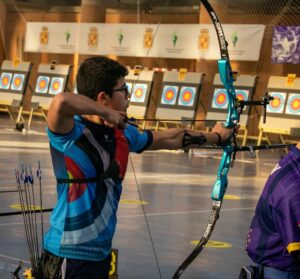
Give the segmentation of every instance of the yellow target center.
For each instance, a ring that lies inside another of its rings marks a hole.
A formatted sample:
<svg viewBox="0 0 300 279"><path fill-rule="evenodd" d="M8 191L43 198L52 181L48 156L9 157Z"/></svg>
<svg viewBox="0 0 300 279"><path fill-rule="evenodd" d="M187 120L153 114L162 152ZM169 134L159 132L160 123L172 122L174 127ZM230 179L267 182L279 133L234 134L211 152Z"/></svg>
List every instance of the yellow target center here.
<svg viewBox="0 0 300 279"><path fill-rule="evenodd" d="M137 89L135 93L136 97L138 97L138 98L142 96L143 92L142 89Z"/></svg>
<svg viewBox="0 0 300 279"><path fill-rule="evenodd" d="M46 83L43 79L40 83L40 88L44 88L46 85Z"/></svg>
<svg viewBox="0 0 300 279"><path fill-rule="evenodd" d="M169 92L171 91L167 92L166 97L168 100L169 100L173 98L173 92Z"/></svg>
<svg viewBox="0 0 300 279"><path fill-rule="evenodd" d="M14 83L15 83L16 86L19 86L21 82L22 81L18 78L17 78Z"/></svg>
<svg viewBox="0 0 300 279"><path fill-rule="evenodd" d="M297 99L293 101L291 106L292 106L293 109L296 110L300 108L300 99Z"/></svg>
<svg viewBox="0 0 300 279"><path fill-rule="evenodd" d="M272 106L274 107L278 107L280 104L281 103L279 98L275 97L273 101L272 102Z"/></svg>
<svg viewBox="0 0 300 279"><path fill-rule="evenodd" d="M53 84L53 88L54 90L58 90L59 88L59 82L56 82Z"/></svg>
<svg viewBox="0 0 300 279"><path fill-rule="evenodd" d="M223 103L225 100L225 96L226 95L222 94L218 96L218 101L219 103Z"/></svg>
<svg viewBox="0 0 300 279"><path fill-rule="evenodd" d="M7 85L8 83L8 78L6 77L4 77L2 81L4 85Z"/></svg>
<svg viewBox="0 0 300 279"><path fill-rule="evenodd" d="M191 96L191 93L190 92L186 92L183 97L184 101L186 101L190 100Z"/></svg>

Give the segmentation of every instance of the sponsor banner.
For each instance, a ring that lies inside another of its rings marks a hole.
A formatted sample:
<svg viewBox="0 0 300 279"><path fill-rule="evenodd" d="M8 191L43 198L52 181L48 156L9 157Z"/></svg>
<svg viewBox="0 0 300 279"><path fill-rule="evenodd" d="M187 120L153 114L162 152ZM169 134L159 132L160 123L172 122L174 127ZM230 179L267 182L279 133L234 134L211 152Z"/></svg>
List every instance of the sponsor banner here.
<svg viewBox="0 0 300 279"><path fill-rule="evenodd" d="M196 59L211 59L215 60L220 58L217 35L212 24L161 24L158 29L156 24L138 24L76 23L49 23L29 22L27 25L25 51L30 52L78 53L83 54L105 55L112 54L119 56L156 57ZM228 49L231 60L235 60L258 61L265 25L236 25L224 24L223 27L228 43Z"/></svg>
<svg viewBox="0 0 300 279"><path fill-rule="evenodd" d="M30 52L35 52L58 53L67 53L72 54L78 52L78 37L79 25L72 23L65 23L27 22L26 30L25 45L25 51Z"/></svg>
<svg viewBox="0 0 300 279"><path fill-rule="evenodd" d="M273 30L272 51L272 63L283 63L300 64L300 26L275 26Z"/></svg>

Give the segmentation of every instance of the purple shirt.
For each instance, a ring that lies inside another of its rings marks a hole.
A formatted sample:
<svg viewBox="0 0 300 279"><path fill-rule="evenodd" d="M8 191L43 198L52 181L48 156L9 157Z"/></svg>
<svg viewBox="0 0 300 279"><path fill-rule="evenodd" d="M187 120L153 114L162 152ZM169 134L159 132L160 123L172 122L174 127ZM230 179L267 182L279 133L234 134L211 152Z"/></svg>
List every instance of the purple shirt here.
<svg viewBox="0 0 300 279"><path fill-rule="evenodd" d="M250 258L256 263L286 271L299 271L300 267L296 265L294 260L290 253L300 249L300 150L293 146L289 153L283 158L279 162L273 170L264 188L257 205L255 214L250 227L246 243L246 250Z"/></svg>

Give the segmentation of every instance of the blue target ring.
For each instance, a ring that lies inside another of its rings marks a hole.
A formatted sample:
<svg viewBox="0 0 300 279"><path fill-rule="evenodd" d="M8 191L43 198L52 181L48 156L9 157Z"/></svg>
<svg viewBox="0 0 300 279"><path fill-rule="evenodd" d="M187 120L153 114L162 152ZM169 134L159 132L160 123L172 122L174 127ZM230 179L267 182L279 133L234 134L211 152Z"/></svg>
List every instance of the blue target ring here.
<svg viewBox="0 0 300 279"><path fill-rule="evenodd" d="M11 85L11 89L16 91L20 91L22 90L25 78L25 75L23 74L14 74L13 79Z"/></svg>
<svg viewBox="0 0 300 279"><path fill-rule="evenodd" d="M136 102L143 103L145 101L147 89L147 84L135 84L133 90L132 94L131 99L132 102Z"/></svg>
<svg viewBox="0 0 300 279"><path fill-rule="evenodd" d="M300 94L290 94L288 100L286 110L286 114L295 115L300 115Z"/></svg>
<svg viewBox="0 0 300 279"><path fill-rule="evenodd" d="M51 79L50 87L49 90L49 94L57 94L62 92L63 90L63 88L64 78L59 77L55 77Z"/></svg>
<svg viewBox="0 0 300 279"><path fill-rule="evenodd" d="M164 86L161 100L161 104L171 105L175 105L178 92L178 86L170 86L166 85L168 86Z"/></svg>
<svg viewBox="0 0 300 279"><path fill-rule="evenodd" d="M213 98L212 107L212 108L221 109L227 109L228 105L228 99L226 91L226 89L215 89Z"/></svg>
<svg viewBox="0 0 300 279"><path fill-rule="evenodd" d="M12 74L10 73L4 72L1 74L0 81L0 89L3 89L8 90L10 87L12 76Z"/></svg>
<svg viewBox="0 0 300 279"><path fill-rule="evenodd" d="M43 94L47 93L49 85L50 77L46 76L39 76L37 80L37 82L35 92L39 93L43 93Z"/></svg>
<svg viewBox="0 0 300 279"><path fill-rule="evenodd" d="M286 96L286 93L278 92L270 92L269 95L271 95L274 99L271 101L267 107L267 112L272 113L283 113Z"/></svg>
<svg viewBox="0 0 300 279"><path fill-rule="evenodd" d="M127 88L129 93L132 95L132 83L128 82L126 82Z"/></svg>
<svg viewBox="0 0 300 279"><path fill-rule="evenodd" d="M178 103L178 105L185 106L193 106L195 98L196 92L196 88L194 87L182 87L180 93Z"/></svg>

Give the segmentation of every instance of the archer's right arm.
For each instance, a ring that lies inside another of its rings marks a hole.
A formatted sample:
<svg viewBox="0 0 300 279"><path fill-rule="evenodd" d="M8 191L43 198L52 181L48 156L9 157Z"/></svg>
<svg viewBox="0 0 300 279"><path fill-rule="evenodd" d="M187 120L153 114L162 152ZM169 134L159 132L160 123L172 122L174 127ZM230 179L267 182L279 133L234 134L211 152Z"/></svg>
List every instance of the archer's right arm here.
<svg viewBox="0 0 300 279"><path fill-rule="evenodd" d="M126 112L117 111L110 108L83 95L78 94L66 93L60 93L54 97L49 108L47 117L48 125L50 130L56 133L64 134L68 133L74 128L74 122L73 115L95 115L100 117L104 119L110 123L114 125L124 125L124 120L126 116Z"/></svg>

